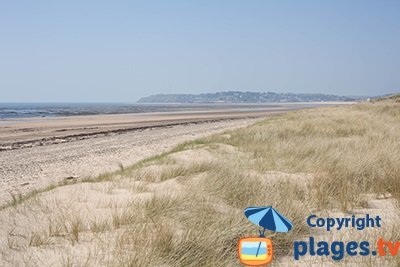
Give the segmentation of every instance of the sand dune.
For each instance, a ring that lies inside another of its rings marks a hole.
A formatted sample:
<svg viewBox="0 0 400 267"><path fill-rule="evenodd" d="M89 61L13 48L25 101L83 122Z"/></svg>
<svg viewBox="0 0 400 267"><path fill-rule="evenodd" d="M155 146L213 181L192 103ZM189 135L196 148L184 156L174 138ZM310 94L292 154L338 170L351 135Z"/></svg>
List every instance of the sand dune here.
<svg viewBox="0 0 400 267"><path fill-rule="evenodd" d="M238 266L236 246L239 238L257 233L258 227L248 222L243 214L244 207L272 205L296 225L289 234L266 234L273 239L275 251L274 262L275 266L337 266L332 255L321 257L306 255L297 262L293 260L292 248L294 241L306 239L310 236L331 243L340 240L345 242L367 240L373 249L377 237L381 236L387 240L399 240L398 230L399 172L399 109L396 103L366 103L347 107L327 108L287 113L249 126L209 136L208 134L247 125L259 119L243 119L151 129L54 145L4 151L2 153L21 153L21 160L29 150L36 154L41 149L49 155L35 154L49 161L42 166L51 166L52 159L60 155L67 169L75 171L77 159L82 162L82 169L99 170L105 166L118 168L118 164L105 163L110 159L127 159L120 171L105 174L86 182L71 183L44 191L0 209L0 265L25 266ZM361 217L366 214L381 216L384 223L381 228L370 228L360 231L355 228L327 231L307 226L306 219L311 213L321 217L348 217L352 214ZM342 266L399 266L398 257L349 257L344 255ZM160 154L179 140L191 140L173 148L166 153ZM145 153L158 155L130 165ZM86 153L75 159L67 158L77 152ZM205 134L202 139L193 138ZM56 167L51 174L58 173Z"/></svg>

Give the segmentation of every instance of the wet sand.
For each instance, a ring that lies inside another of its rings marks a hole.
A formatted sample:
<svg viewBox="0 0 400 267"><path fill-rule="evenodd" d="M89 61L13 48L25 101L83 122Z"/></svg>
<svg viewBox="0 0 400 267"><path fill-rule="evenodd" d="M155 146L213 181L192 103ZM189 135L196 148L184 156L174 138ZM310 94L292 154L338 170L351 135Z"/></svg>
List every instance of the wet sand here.
<svg viewBox="0 0 400 267"><path fill-rule="evenodd" d="M217 109L198 111L170 112L162 112L112 115L76 116L70 117L36 118L6 119L0 120L0 150L9 150L67 142L114 134L119 134L144 129L206 122L212 122L230 119L247 118L255 118L264 116L268 114L278 113L294 109L303 108L310 105L283 105L264 108L246 108L224 109Z"/></svg>

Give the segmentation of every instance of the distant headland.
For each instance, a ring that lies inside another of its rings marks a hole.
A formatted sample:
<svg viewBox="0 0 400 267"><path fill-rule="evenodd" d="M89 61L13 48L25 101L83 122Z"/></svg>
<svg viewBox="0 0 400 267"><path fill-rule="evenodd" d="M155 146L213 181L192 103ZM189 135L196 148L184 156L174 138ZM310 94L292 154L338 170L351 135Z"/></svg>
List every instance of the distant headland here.
<svg viewBox="0 0 400 267"><path fill-rule="evenodd" d="M224 91L222 92L195 94L160 94L152 95L139 99L137 103L262 103L285 102L315 102L338 101L354 101L358 98L334 95L322 94L312 94L290 93L260 92L254 92L246 91L248 92L234 91Z"/></svg>

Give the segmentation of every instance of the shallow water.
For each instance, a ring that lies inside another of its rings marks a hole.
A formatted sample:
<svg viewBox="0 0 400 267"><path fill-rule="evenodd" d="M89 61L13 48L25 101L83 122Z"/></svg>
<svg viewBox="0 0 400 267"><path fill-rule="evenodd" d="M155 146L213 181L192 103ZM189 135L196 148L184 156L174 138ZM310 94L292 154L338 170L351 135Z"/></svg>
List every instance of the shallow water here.
<svg viewBox="0 0 400 267"><path fill-rule="evenodd" d="M134 113L157 112L185 111L194 110L202 110L218 108L218 109L239 107L242 108L247 108L274 107L280 105L272 104L192 104L162 104L112 103L0 103L0 119L11 118L49 117L70 116L89 115L112 114L125 114Z"/></svg>

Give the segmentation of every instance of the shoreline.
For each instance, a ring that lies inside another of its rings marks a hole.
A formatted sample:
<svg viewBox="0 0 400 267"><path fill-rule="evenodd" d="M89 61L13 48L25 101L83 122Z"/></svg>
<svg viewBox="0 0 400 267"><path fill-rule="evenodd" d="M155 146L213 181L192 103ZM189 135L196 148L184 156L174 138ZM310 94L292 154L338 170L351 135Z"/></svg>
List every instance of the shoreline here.
<svg viewBox="0 0 400 267"><path fill-rule="evenodd" d="M242 118L255 118L264 116L275 113L279 113L297 109L310 108L322 106L332 106L328 103L323 105L319 104L300 104L296 105L292 104L259 108L255 106L251 108L217 109L185 111L161 112L122 114L113 114L59 117L4 119L0 125L0 153L2 151L69 142L73 141L129 132L160 127L169 127L177 125L227 120Z"/></svg>
<svg viewBox="0 0 400 267"><path fill-rule="evenodd" d="M195 112L184 112L149 114L119 115L101 115L51 119L44 122L39 120L32 120L28 123L22 123L0 127L0 205L12 200L12 196L25 195L30 192L54 184L69 180L80 180L84 178L92 178L104 173L115 171L124 166L129 166L141 160L167 151L181 143L228 130L244 127L269 117L305 107L294 106L293 108L282 107L259 110L243 110ZM4 149L11 144L11 149Z"/></svg>

